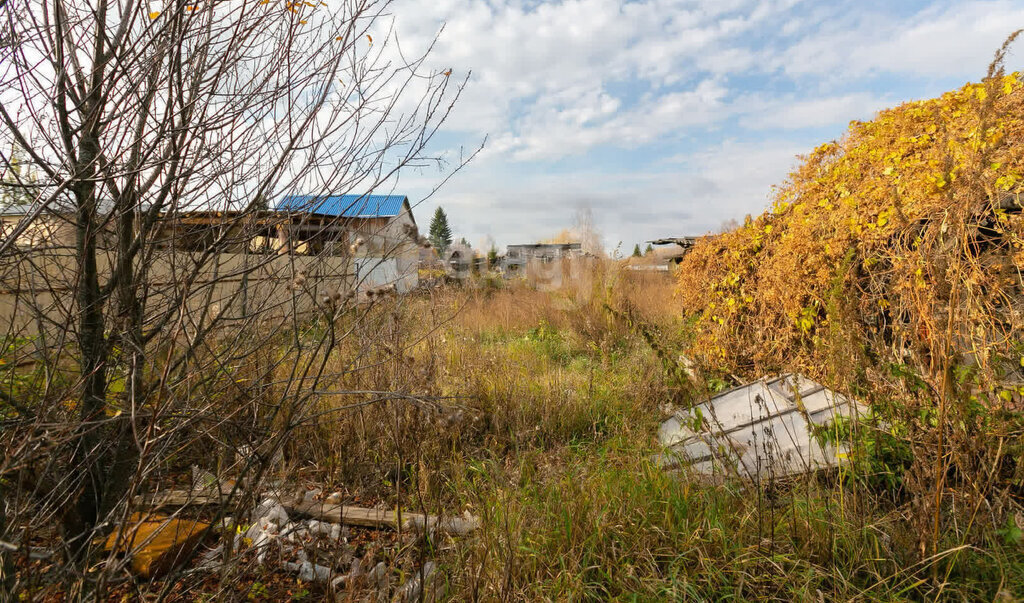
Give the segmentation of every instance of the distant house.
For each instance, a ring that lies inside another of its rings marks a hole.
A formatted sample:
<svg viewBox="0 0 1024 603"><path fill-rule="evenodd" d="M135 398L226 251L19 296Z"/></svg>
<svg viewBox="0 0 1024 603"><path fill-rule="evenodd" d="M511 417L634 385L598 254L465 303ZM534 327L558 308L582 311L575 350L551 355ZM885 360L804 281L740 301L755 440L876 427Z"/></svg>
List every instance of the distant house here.
<svg viewBox="0 0 1024 603"><path fill-rule="evenodd" d="M75 243L75 232L73 215L69 213L40 212L38 216L23 225L19 233L18 228L33 212L35 208L31 205L14 205L0 209L0 235L5 239L15 235L14 244L21 248L28 249L37 249L47 247L73 247Z"/></svg>
<svg viewBox="0 0 1024 603"><path fill-rule="evenodd" d="M0 241L14 236L14 245L20 250L30 252L51 251L67 252L76 249L76 209L64 200L59 200L41 208L38 203L13 204L0 207ZM115 244L116 238L114 220L104 220L100 225L98 236L98 245L101 249ZM110 212L110 202L101 199L99 212Z"/></svg>
<svg viewBox="0 0 1024 603"><path fill-rule="evenodd" d="M216 244L219 251L227 253L267 253L348 257L352 259L357 288L366 288L394 284L397 291L403 292L415 287L418 281L417 269L422 243L408 198L403 195L343 195L325 196L300 195L284 197L275 208L255 211L181 209L161 215L151 238L160 247L176 251L204 251ZM15 245L26 250L62 248L73 249L75 244L74 218L72 211L51 209L36 214L30 205L18 205L0 209L0 237L16 236ZM111 221L106 228L101 246L114 244L113 227Z"/></svg>
<svg viewBox="0 0 1024 603"><path fill-rule="evenodd" d="M581 243L553 243L549 244L539 243L537 244L520 244L507 246L505 255L500 264L503 271L508 275L513 275L519 273L525 273L530 263L549 264L558 260L579 258L583 255Z"/></svg>
<svg viewBox="0 0 1024 603"><path fill-rule="evenodd" d="M629 258L627 269L638 271L654 271L669 272L681 263L683 259L696 243L699 237L673 237L652 240L647 242L655 246L652 252L640 258Z"/></svg>
<svg viewBox="0 0 1024 603"><path fill-rule="evenodd" d="M362 288L394 284L397 292L406 292L418 284L417 270L420 256L419 233L407 195L349 195L296 195L284 197L275 209L276 213L290 218L277 226L276 239L267 243L296 253L342 255L349 252L353 257L357 281Z"/></svg>
<svg viewBox="0 0 1024 603"><path fill-rule="evenodd" d="M460 278L470 274L473 269L475 260L475 255L471 247L463 243L458 242L452 244L445 252L444 264L449 275Z"/></svg>
<svg viewBox="0 0 1024 603"><path fill-rule="evenodd" d="M499 268L506 278L524 278L529 285L542 290L553 290L558 289L571 282L577 282L590 272L586 267L593 256L584 252L580 243L541 243L512 245L507 246L506 254L499 259Z"/></svg>

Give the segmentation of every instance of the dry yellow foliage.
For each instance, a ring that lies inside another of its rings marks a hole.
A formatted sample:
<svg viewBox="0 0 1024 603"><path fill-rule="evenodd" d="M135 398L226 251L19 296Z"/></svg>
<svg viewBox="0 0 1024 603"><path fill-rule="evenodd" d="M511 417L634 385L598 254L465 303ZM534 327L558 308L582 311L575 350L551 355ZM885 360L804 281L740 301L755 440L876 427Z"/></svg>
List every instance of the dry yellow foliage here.
<svg viewBox="0 0 1024 603"><path fill-rule="evenodd" d="M930 100L911 102L880 112L872 122L853 122L843 139L817 147L776 191L771 209L733 231L701 240L680 266L678 296L685 314L692 319L696 335L690 352L708 365L753 374L781 369L802 370L819 377L852 378L867 367L894 364L910 366L938 389L952 370L963 367L997 380L1005 376L1006 361L1021 356L1022 271L1024 267L1024 216L1021 212L1024 188L1024 95L1020 73L1004 74L996 62L985 79Z"/></svg>

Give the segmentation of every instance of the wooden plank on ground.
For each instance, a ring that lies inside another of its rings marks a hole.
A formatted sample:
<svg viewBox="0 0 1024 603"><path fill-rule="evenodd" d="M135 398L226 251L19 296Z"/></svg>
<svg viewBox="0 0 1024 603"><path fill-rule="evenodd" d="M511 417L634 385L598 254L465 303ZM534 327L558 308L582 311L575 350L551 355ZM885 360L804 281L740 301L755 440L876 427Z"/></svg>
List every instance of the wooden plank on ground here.
<svg viewBox="0 0 1024 603"><path fill-rule="evenodd" d="M361 527L399 529L421 532L426 530L455 535L465 535L479 527L479 521L476 517L458 516L440 518L436 516L412 512L406 512L333 504L320 501L304 501L285 508L292 512L307 515L323 521Z"/></svg>
<svg viewBox="0 0 1024 603"><path fill-rule="evenodd" d="M188 490L180 489L159 491L148 495L139 495L133 498L135 506L155 508L217 505L226 503L234 488L233 485L225 484L221 486L219 495L216 487L206 488L198 490ZM243 491L239 489L233 493L235 501L242 495Z"/></svg>
<svg viewBox="0 0 1024 603"><path fill-rule="evenodd" d="M288 511L310 516L319 520L346 525L353 525L362 527L398 529L400 525L399 515L396 511L334 504L313 500L285 506ZM414 513L402 513L401 522L407 521Z"/></svg>
<svg viewBox="0 0 1024 603"><path fill-rule="evenodd" d="M478 518L470 516L456 516L439 518L438 516L412 512L407 512L327 503L323 501L307 500L293 504L282 503L288 512L307 516L327 522L370 528L398 530L400 526L405 530L420 532L425 530L454 535L464 535L480 527ZM150 507L154 508L214 505L226 503L227 492L219 496L208 491L170 490L146 496L137 496L134 500L137 507Z"/></svg>

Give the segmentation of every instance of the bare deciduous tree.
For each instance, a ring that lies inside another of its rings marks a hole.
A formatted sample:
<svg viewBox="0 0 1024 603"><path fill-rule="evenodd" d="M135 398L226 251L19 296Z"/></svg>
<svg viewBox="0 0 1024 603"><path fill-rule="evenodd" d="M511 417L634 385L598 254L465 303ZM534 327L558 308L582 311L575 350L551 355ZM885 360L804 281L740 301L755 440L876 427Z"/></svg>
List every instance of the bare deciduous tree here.
<svg viewBox="0 0 1024 603"><path fill-rule="evenodd" d="M329 353L355 329L364 307L356 304L359 274L350 268L357 243L323 247L313 243L344 231L344 224L312 219L310 212L276 213L266 208L286 193L371 192L389 188L402 168L427 160L427 146L464 85L397 51L397 39L387 27L387 1L349 0L334 5L258 0L148 3L137 0L11 0L0 4L4 22L0 48L0 148L6 187L28 194L23 217L7 224L0 248L0 276L9 318L3 345L16 366L5 375L0 401L4 455L0 470L0 540L25 553L30 539L57 539L50 526L59 525L59 577L74 593L101 593L124 564L94 565L102 551L96 540L127 519L137 498L150 492L180 458L209 453L223 466L236 462L235 450L248 450L233 470L233 497L261 479L292 430L322 410L311 403L324 388ZM290 243L256 249L253 242L300 231L306 233L304 250ZM385 258L407 242L391 241L377 255ZM390 399L388 392L361 392L364 400ZM16 588L9 563L2 579ZM24 164L13 172L16 153Z"/></svg>

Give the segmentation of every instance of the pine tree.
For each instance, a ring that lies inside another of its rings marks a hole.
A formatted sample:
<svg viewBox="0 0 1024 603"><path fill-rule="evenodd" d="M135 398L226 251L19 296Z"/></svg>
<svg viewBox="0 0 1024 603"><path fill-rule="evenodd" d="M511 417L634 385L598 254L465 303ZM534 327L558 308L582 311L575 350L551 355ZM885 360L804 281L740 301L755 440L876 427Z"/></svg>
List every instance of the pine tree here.
<svg viewBox="0 0 1024 603"><path fill-rule="evenodd" d="M639 244L635 244L635 246L632 255L634 257L641 257L641 253L640 249Z"/></svg>
<svg viewBox="0 0 1024 603"><path fill-rule="evenodd" d="M452 237L446 214L443 209L439 206L435 212L430 225L429 232L429 239L432 245L439 254L443 254L452 243Z"/></svg>
<svg viewBox="0 0 1024 603"><path fill-rule="evenodd" d="M645 251L644 249L644 254L645 256L653 252L653 248L651 244L647 244Z"/></svg>

